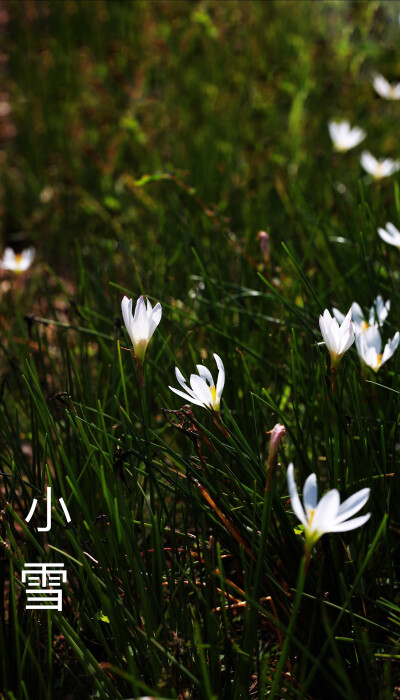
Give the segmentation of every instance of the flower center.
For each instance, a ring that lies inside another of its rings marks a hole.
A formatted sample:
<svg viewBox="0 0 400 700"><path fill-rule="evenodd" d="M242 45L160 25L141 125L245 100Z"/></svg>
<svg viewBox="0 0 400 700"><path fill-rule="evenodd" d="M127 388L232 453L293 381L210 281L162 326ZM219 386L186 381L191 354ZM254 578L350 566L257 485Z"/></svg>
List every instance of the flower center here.
<svg viewBox="0 0 400 700"><path fill-rule="evenodd" d="M382 359L383 353L377 355L377 367L379 367L382 361Z"/></svg>
<svg viewBox="0 0 400 700"><path fill-rule="evenodd" d="M360 325L360 327L363 333L369 328L369 324L364 320L363 320Z"/></svg>
<svg viewBox="0 0 400 700"><path fill-rule="evenodd" d="M311 508L309 518L308 525L311 526L315 513L315 510Z"/></svg>
<svg viewBox="0 0 400 700"><path fill-rule="evenodd" d="M375 178L381 178L382 176L382 163L379 162L376 167L374 175Z"/></svg>
<svg viewBox="0 0 400 700"><path fill-rule="evenodd" d="M210 387L210 389L213 399L213 403L217 402L216 401L216 390L215 385L214 385Z"/></svg>

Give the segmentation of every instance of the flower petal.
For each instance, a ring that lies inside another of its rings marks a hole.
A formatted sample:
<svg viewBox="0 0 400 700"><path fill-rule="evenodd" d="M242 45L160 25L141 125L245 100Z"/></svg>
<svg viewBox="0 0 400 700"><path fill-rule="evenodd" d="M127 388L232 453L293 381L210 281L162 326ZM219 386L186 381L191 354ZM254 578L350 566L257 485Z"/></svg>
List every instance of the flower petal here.
<svg viewBox="0 0 400 700"><path fill-rule="evenodd" d="M150 340L160 322L162 314L162 308L160 303L158 302L152 310L150 317L148 314L148 321L149 325L148 338ZM147 304L151 306L149 300ZM147 311L148 313L148 308Z"/></svg>
<svg viewBox="0 0 400 700"><path fill-rule="evenodd" d="M318 501L318 497L317 478L315 473L312 473L306 480L303 489L303 500L304 508L306 512L308 519L310 514L310 510L315 510Z"/></svg>
<svg viewBox="0 0 400 700"><path fill-rule="evenodd" d="M205 380L197 375L193 374L190 377L190 384L195 395L198 400L202 402L206 406L212 406L214 402L212 394L210 389L207 384Z"/></svg>
<svg viewBox="0 0 400 700"><path fill-rule="evenodd" d="M132 299L128 299L128 297L124 296L121 303L121 308L125 327L130 337L131 337L131 333L132 311Z"/></svg>
<svg viewBox="0 0 400 700"><path fill-rule="evenodd" d="M334 524L340 502L340 497L339 493L336 489L332 489L325 494L324 495L319 502L315 510L314 517L310 526L310 530L318 532L322 535L323 534L330 531L332 524Z"/></svg>
<svg viewBox="0 0 400 700"><path fill-rule="evenodd" d="M215 353L213 355L217 365L218 370L218 374L216 388L216 392L217 400L220 400L224 388L225 380L225 371L223 363L220 357Z"/></svg>
<svg viewBox="0 0 400 700"><path fill-rule="evenodd" d="M207 382L208 382L209 386L214 386L214 381L212 376L211 373L208 368L203 365L196 365L199 375L202 378Z"/></svg>
<svg viewBox="0 0 400 700"><path fill-rule="evenodd" d="M170 386L168 386L169 389L178 395L182 397L188 401L190 403L204 407L202 406L204 406L203 402L175 388Z"/></svg>
<svg viewBox="0 0 400 700"><path fill-rule="evenodd" d="M308 522L299 497L298 494L296 484L294 480L294 467L292 463L290 463L287 470L287 481L291 503L293 510L297 517L304 526L307 526Z"/></svg>
<svg viewBox="0 0 400 700"><path fill-rule="evenodd" d="M140 296L136 304L135 313L131 327L132 329L133 340L134 344L143 339L148 339L149 324L147 314L146 306L144 301L143 296Z"/></svg>
<svg viewBox="0 0 400 700"><path fill-rule="evenodd" d="M366 514L357 518L334 525L330 528L330 532L334 533L341 532L349 531L359 527L369 520L371 513Z"/></svg>
<svg viewBox="0 0 400 700"><path fill-rule="evenodd" d="M351 517L361 509L365 504L367 502L370 495L370 488L365 488L360 490L345 500L339 507L335 521L335 525L338 524Z"/></svg>

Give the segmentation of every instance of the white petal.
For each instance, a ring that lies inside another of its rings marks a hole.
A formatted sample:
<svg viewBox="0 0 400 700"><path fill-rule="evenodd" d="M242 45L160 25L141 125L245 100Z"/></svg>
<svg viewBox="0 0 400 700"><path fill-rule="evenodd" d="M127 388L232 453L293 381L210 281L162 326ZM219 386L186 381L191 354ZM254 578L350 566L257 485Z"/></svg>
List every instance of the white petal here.
<svg viewBox="0 0 400 700"><path fill-rule="evenodd" d="M190 377L190 384L193 391L197 399L202 402L206 406L213 406L214 400L211 391L207 384L205 380L197 375L193 374Z"/></svg>
<svg viewBox="0 0 400 700"><path fill-rule="evenodd" d="M201 406L203 407L204 405L202 402L191 396L173 387L169 386L168 388L172 391L178 395L182 397L190 403Z"/></svg>
<svg viewBox="0 0 400 700"><path fill-rule="evenodd" d="M361 155L361 164L362 166L369 174L373 175L375 172L378 165L378 161L373 157L371 153L367 151L363 151Z"/></svg>
<svg viewBox="0 0 400 700"><path fill-rule="evenodd" d="M312 473L306 480L303 489L303 502L305 511L308 518L310 515L310 510L315 510L317 505L318 497L317 478L315 473Z"/></svg>
<svg viewBox="0 0 400 700"><path fill-rule="evenodd" d="M148 339L149 324L147 314L146 306L144 301L143 296L140 296L137 302L135 312L134 318L131 326L132 330L133 340L134 344L138 342L143 339Z"/></svg>
<svg viewBox="0 0 400 700"><path fill-rule="evenodd" d="M187 383L186 385L186 380L181 372L178 367L175 367L175 374L178 381L182 387L186 390L188 390Z"/></svg>
<svg viewBox="0 0 400 700"><path fill-rule="evenodd" d="M384 349L381 360L381 365L385 362L393 355L397 348L399 344L400 336L398 330L392 340L389 340Z"/></svg>
<svg viewBox="0 0 400 700"><path fill-rule="evenodd" d="M353 302L351 309L352 309L352 321L356 324L360 324L364 319L364 315L360 306L357 302Z"/></svg>
<svg viewBox="0 0 400 700"><path fill-rule="evenodd" d="M382 338L377 326L371 326L367 329L363 335L365 343L368 348L374 348L377 354L380 354L382 351Z"/></svg>
<svg viewBox="0 0 400 700"><path fill-rule="evenodd" d="M316 507L314 517L310 526L310 530L318 532L322 534L331 530L331 526L335 521L340 502L340 497L339 493L336 489L332 489L323 496Z"/></svg>
<svg viewBox="0 0 400 700"><path fill-rule="evenodd" d="M125 327L129 335L131 336L131 332L132 312L132 300L124 296L121 304L121 308Z"/></svg>
<svg viewBox="0 0 400 700"><path fill-rule="evenodd" d="M148 315L149 331L148 339L149 341L157 327L160 322L162 314L162 308L160 303L158 302L152 310L149 317L149 306L147 310ZM147 304L151 306L149 300Z"/></svg>
<svg viewBox="0 0 400 700"><path fill-rule="evenodd" d="M216 388L216 392L217 400L220 399L224 388L225 380L225 372L223 363L220 357L214 352L214 358L216 362L218 370L218 374Z"/></svg>
<svg viewBox="0 0 400 700"><path fill-rule="evenodd" d="M210 371L209 372L208 368L203 365L196 365L199 375L202 378L207 382L208 382L209 386L214 386L214 381Z"/></svg>
<svg viewBox="0 0 400 700"><path fill-rule="evenodd" d="M392 236L400 239L400 231L395 227L393 223L389 222L386 223L386 228L387 230Z"/></svg>
<svg viewBox="0 0 400 700"><path fill-rule="evenodd" d="M353 343L355 338L354 328L351 322L349 329L345 335L342 339L342 341L340 345L340 352L339 354L343 355L350 347Z"/></svg>
<svg viewBox="0 0 400 700"><path fill-rule="evenodd" d="M307 526L308 522L299 498L296 485L294 479L294 468L292 463L290 463L287 470L287 481L291 503L293 510L297 517L304 526Z"/></svg>
<svg viewBox="0 0 400 700"><path fill-rule="evenodd" d="M345 500L339 507L336 519L334 524L336 525L350 518L362 508L368 500L370 493L370 488L365 488L360 490Z"/></svg>
<svg viewBox="0 0 400 700"><path fill-rule="evenodd" d="M340 325L344 320L346 316L337 309L338 308L333 308L332 311L334 316Z"/></svg>
<svg viewBox="0 0 400 700"><path fill-rule="evenodd" d="M400 246L400 232L395 233L391 233L382 228L378 228L378 233L382 240L387 243L398 247ZM387 223L387 228L389 228L388 225Z"/></svg>
<svg viewBox="0 0 400 700"><path fill-rule="evenodd" d="M349 531L361 526L370 519L371 513L366 514L366 515L355 518L351 520L340 523L331 527L330 532L334 533L341 532Z"/></svg>

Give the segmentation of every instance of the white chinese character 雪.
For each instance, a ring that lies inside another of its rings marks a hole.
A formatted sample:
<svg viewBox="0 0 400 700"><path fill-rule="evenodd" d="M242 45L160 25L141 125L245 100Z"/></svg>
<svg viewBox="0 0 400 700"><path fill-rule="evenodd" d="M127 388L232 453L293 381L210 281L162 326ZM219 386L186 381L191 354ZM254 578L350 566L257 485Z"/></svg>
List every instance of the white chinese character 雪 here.
<svg viewBox="0 0 400 700"><path fill-rule="evenodd" d="M27 602L26 609L35 609L39 608L49 610L53 609L60 611L62 610L62 593L61 582L67 582L67 573L64 569L64 563L25 563L22 573L22 582L27 584Z"/></svg>

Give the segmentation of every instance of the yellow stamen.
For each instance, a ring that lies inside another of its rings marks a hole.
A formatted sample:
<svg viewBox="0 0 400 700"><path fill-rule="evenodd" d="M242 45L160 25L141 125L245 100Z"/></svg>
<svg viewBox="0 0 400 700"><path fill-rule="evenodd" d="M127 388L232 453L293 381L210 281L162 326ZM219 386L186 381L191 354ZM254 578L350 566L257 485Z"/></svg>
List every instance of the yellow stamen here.
<svg viewBox="0 0 400 700"><path fill-rule="evenodd" d="M313 509L311 509L309 517L309 520L308 525L311 526L313 518L314 518L315 510Z"/></svg>
<svg viewBox="0 0 400 700"><path fill-rule="evenodd" d="M360 325L361 329L363 333L369 328L369 324L364 320L363 320Z"/></svg>
<svg viewBox="0 0 400 700"><path fill-rule="evenodd" d="M215 385L214 385L210 387L210 389L213 399L213 403L217 402L216 401L216 390Z"/></svg>
<svg viewBox="0 0 400 700"><path fill-rule="evenodd" d="M377 367L379 367L381 363L382 359L383 353L382 354L378 354L377 357Z"/></svg>
<svg viewBox="0 0 400 700"><path fill-rule="evenodd" d="M20 253L15 255L15 260L18 265L22 260L22 254Z"/></svg>

